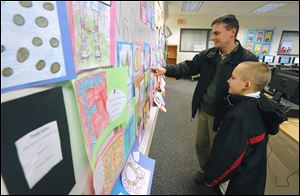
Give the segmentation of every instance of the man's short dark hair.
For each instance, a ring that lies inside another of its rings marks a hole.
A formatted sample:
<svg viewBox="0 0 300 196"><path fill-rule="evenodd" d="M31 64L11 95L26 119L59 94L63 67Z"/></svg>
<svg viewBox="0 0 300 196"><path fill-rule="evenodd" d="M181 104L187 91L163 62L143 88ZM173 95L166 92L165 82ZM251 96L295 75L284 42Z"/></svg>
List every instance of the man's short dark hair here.
<svg viewBox="0 0 300 196"><path fill-rule="evenodd" d="M235 37L237 36L239 29L239 23L236 17L232 14L227 14L229 15L224 15L217 18L212 22L211 26L213 26L215 24L222 23L226 24L226 29L229 30L233 28L236 28L237 30Z"/></svg>

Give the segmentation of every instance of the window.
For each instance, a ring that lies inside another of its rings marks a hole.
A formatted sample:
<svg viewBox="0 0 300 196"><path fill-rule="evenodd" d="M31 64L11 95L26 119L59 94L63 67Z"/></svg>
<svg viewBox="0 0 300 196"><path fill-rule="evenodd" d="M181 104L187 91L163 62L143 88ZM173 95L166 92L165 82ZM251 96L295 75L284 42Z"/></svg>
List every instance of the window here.
<svg viewBox="0 0 300 196"><path fill-rule="evenodd" d="M209 29L181 29L180 36L180 52L199 52L208 48L208 45L212 46L211 45L211 43L209 44L209 33L212 31Z"/></svg>
<svg viewBox="0 0 300 196"><path fill-rule="evenodd" d="M278 55L299 55L299 31L283 31L282 34L278 50Z"/></svg>

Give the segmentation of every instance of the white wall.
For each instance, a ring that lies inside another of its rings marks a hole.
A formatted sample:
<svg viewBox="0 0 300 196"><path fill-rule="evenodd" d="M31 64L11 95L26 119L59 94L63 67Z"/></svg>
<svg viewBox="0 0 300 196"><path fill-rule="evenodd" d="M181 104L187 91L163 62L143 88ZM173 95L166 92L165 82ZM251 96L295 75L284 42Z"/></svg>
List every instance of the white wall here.
<svg viewBox="0 0 300 196"><path fill-rule="evenodd" d="M240 24L240 28L239 33L237 37L243 45L247 28L263 28L261 29L269 28L274 29L273 39L270 51L270 55L277 55L277 52L281 36L283 30L299 31L299 17L256 17L250 16L252 17L240 16L236 15L237 19L238 19ZM170 15L167 21L167 24L173 34L167 39L168 43L174 45L178 45L177 62L178 63L183 61L192 59L198 52L179 52L180 32L180 28L211 28L211 23L217 16L204 16L182 15ZM178 25L176 20L180 18L185 19L185 25ZM277 62L277 59L274 60Z"/></svg>

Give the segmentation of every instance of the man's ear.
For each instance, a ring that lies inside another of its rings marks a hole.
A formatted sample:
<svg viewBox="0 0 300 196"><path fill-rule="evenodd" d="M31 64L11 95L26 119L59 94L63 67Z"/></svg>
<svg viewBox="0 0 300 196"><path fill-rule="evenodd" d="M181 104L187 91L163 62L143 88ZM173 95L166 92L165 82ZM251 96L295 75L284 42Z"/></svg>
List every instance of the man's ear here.
<svg viewBox="0 0 300 196"><path fill-rule="evenodd" d="M237 30L237 28L232 28L231 31L232 32L234 37L235 37Z"/></svg>

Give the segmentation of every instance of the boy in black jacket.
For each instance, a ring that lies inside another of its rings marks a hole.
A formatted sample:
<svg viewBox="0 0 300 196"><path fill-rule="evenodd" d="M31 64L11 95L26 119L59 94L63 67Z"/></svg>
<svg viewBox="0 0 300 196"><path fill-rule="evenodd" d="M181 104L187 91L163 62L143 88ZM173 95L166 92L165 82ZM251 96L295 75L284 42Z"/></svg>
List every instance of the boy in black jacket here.
<svg viewBox="0 0 300 196"><path fill-rule="evenodd" d="M231 77L228 81L229 85L229 96L227 97L229 110L227 112L220 126L214 141L211 153L205 165L205 181L208 186L215 186L229 180L226 192L226 194L264 194L266 179L266 172L267 168L266 164L267 158L266 154L267 150L268 134L276 134L279 129L279 124L285 120L284 113L274 104L260 92L269 82L271 77L271 72L267 66L258 62L242 62L234 70Z"/></svg>

